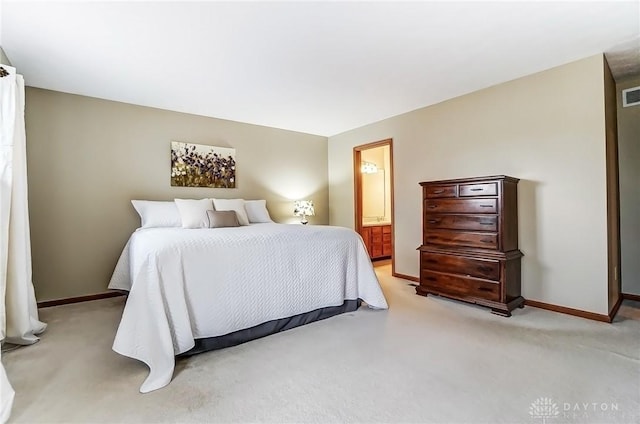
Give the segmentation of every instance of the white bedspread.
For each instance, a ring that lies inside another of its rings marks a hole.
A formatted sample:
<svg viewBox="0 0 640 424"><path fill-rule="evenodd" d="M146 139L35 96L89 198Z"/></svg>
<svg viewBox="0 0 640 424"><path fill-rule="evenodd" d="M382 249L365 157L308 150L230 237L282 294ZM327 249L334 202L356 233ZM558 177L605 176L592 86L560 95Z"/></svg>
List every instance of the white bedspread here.
<svg viewBox="0 0 640 424"><path fill-rule="evenodd" d="M175 355L188 351L194 346L194 339L223 335L276 319L284 318L325 307L342 305L345 300L362 299L371 307L386 309L387 304L360 236L352 230L340 227L273 224L259 224L244 227L208 229L155 228L137 230L130 238L119 260L108 288L130 291L113 346L117 353L143 361L151 371L139 390L144 393L164 387L172 380Z"/></svg>

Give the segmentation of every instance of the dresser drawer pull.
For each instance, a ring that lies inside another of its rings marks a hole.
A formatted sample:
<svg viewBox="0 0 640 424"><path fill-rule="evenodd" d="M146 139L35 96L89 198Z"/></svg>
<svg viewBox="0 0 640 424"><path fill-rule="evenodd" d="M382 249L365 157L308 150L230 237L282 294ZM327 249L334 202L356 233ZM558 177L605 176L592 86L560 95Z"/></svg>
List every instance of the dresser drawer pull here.
<svg viewBox="0 0 640 424"><path fill-rule="evenodd" d="M493 205L480 205L480 207L487 208L491 208L495 206Z"/></svg>
<svg viewBox="0 0 640 424"><path fill-rule="evenodd" d="M480 291L484 291L491 292L494 291L490 288L484 287L478 287L479 292Z"/></svg>
<svg viewBox="0 0 640 424"><path fill-rule="evenodd" d="M482 188L471 188L470 191L483 191L486 189Z"/></svg>
<svg viewBox="0 0 640 424"><path fill-rule="evenodd" d="M431 219L433 220L428 220L428 223L433 224L439 223L439 220Z"/></svg>
<svg viewBox="0 0 640 424"><path fill-rule="evenodd" d="M478 266L477 269L478 271L485 272L491 272L492 270L492 268L487 266Z"/></svg>
<svg viewBox="0 0 640 424"><path fill-rule="evenodd" d="M438 260L434 259L425 259L425 262L436 264L438 263Z"/></svg>
<svg viewBox="0 0 640 424"><path fill-rule="evenodd" d="M433 190L433 193L436 194L440 194L444 192L444 190L443 189L439 189L437 190Z"/></svg>
<svg viewBox="0 0 640 424"><path fill-rule="evenodd" d="M438 206L434 204L430 204L429 206L428 204L428 208L433 209L437 207Z"/></svg>
<svg viewBox="0 0 640 424"><path fill-rule="evenodd" d="M494 240L493 239L489 239L486 238L479 240L484 243L494 243Z"/></svg>
<svg viewBox="0 0 640 424"><path fill-rule="evenodd" d="M425 277L426 280L433 281L437 281L437 278L435 277Z"/></svg>
<svg viewBox="0 0 640 424"><path fill-rule="evenodd" d="M494 225L494 223L492 222L480 222L480 225L485 225L489 226L490 225Z"/></svg>

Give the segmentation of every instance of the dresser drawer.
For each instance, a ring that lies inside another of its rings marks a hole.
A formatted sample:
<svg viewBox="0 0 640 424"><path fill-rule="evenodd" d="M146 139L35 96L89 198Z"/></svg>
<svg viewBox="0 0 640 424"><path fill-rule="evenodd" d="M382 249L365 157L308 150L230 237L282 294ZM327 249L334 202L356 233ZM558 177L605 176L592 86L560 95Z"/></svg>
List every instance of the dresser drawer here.
<svg viewBox="0 0 640 424"><path fill-rule="evenodd" d="M436 213L497 213L497 199L435 199L431 200L425 200L425 203L424 207L427 214Z"/></svg>
<svg viewBox="0 0 640 424"><path fill-rule="evenodd" d="M434 214L430 215L425 215L425 221L424 223L425 229L438 229L475 230L496 232L498 229L498 219L497 215L451 215Z"/></svg>
<svg viewBox="0 0 640 424"><path fill-rule="evenodd" d="M497 233L487 233L471 232L440 230L426 230L424 234L424 242L430 244L461 247L469 247L491 249L497 249L498 245L498 237Z"/></svg>
<svg viewBox="0 0 640 424"><path fill-rule="evenodd" d="M471 184L461 184L459 187L459 197L472 196L497 196L497 183L493 183Z"/></svg>
<svg viewBox="0 0 640 424"><path fill-rule="evenodd" d="M430 198L440 198L453 197L457 197L458 192L457 188L459 187L456 185L445 185L441 186L425 186L425 197Z"/></svg>
<svg viewBox="0 0 640 424"><path fill-rule="evenodd" d="M421 270L433 270L453 273L493 280L499 280L500 276L500 265L498 261L476 259L452 255L439 254L428 252L421 252Z"/></svg>
<svg viewBox="0 0 640 424"><path fill-rule="evenodd" d="M447 294L463 298L477 298L495 301L499 301L500 297L500 284L487 281L478 280L457 275L440 273L426 270L421 270L421 277L420 286L438 293Z"/></svg>

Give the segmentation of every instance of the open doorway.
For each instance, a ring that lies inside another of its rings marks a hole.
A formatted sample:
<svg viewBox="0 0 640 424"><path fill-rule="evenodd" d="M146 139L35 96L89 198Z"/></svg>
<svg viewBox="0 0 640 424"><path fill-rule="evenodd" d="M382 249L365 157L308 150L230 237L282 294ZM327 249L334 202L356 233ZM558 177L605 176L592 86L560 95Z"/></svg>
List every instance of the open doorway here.
<svg viewBox="0 0 640 424"><path fill-rule="evenodd" d="M392 266L392 272L394 272L394 255L393 196L393 146L392 139L384 140L354 147L354 163L355 229L362 237L371 259L375 263L387 263L390 259Z"/></svg>

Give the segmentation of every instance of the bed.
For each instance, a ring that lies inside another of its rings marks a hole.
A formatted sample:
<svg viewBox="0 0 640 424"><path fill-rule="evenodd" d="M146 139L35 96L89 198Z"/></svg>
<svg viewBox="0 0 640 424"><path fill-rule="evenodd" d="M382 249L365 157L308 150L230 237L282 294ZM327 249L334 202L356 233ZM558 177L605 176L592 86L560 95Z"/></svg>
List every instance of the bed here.
<svg viewBox="0 0 640 424"><path fill-rule="evenodd" d="M234 345L358 308L362 300L373 309L387 309L387 304L360 236L350 229L328 226L310 226L264 223L231 228L199 229L165 228L142 228L134 232L127 243L115 268L109 288L129 292L113 346L117 353L142 361L149 366L150 372L140 389L143 394L161 388L170 383L174 372L175 357Z"/></svg>

